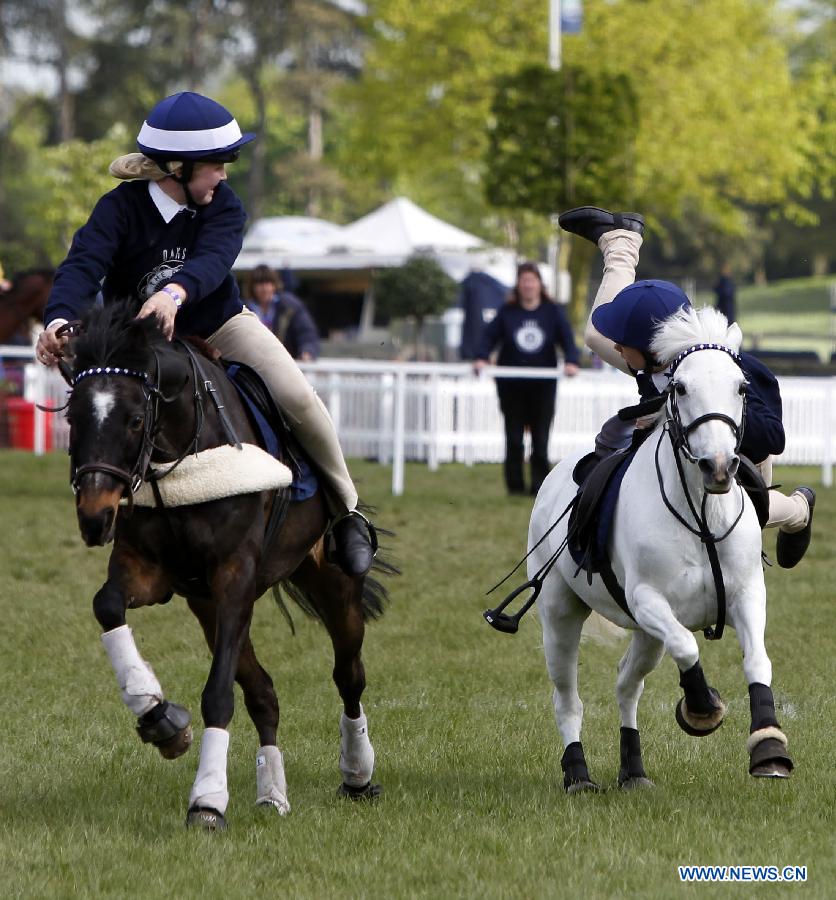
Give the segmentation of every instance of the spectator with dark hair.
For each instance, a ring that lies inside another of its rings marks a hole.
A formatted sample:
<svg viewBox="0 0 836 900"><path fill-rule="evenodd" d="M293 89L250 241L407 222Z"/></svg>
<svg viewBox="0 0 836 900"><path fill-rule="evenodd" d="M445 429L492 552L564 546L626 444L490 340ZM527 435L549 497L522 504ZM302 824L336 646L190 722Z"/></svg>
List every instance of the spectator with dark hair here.
<svg viewBox="0 0 836 900"><path fill-rule="evenodd" d="M564 373L571 377L578 372L579 354L566 312L546 292L536 263L524 262L518 267L516 283L508 302L498 310L496 317L483 329L473 369L478 373L487 364L491 352L499 346L497 365L545 368L557 367L556 345L560 345L565 358ZM526 427L531 435L531 494L535 496L550 469L548 454L549 435L555 412L556 379L497 378L497 391L505 424L506 454L504 473L507 490L512 495L526 493L523 466L523 440Z"/></svg>
<svg viewBox="0 0 836 900"><path fill-rule="evenodd" d="M247 305L284 345L293 358L303 361L314 361L319 355L319 336L315 322L301 299L284 289L283 280L270 266L262 264L255 267L249 279L251 299L247 300Z"/></svg>

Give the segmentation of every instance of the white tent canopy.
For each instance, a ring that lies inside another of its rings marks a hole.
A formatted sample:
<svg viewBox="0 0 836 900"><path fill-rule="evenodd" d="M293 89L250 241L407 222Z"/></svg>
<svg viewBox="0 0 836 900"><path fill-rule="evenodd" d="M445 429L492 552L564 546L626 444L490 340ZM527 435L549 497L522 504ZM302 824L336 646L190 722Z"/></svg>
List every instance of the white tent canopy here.
<svg viewBox="0 0 836 900"><path fill-rule="evenodd" d="M427 212L407 198L399 197L389 202L344 228L342 235L346 247L356 252L370 251L385 254L399 255L423 251L442 252L465 252L486 247L485 243L479 238L441 220Z"/></svg>
<svg viewBox="0 0 836 900"><path fill-rule="evenodd" d="M260 219L252 225L245 238L242 250L234 266L236 271L250 271L258 264L265 263L276 269L289 269L301 272L327 272L351 270L367 270L397 266L417 252L433 253L450 276L460 282L471 270L485 271L507 285L513 283L516 259L514 251L503 248L492 248L479 238L430 214L406 198L400 196L349 225L341 226L318 219L292 216Z"/></svg>

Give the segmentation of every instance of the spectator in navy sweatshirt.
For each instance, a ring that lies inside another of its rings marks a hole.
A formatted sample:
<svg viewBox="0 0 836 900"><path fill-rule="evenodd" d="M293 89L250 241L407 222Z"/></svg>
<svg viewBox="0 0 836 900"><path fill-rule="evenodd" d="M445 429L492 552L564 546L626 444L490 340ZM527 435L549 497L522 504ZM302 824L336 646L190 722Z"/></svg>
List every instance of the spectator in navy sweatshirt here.
<svg viewBox="0 0 836 900"><path fill-rule="evenodd" d="M246 363L261 375L298 439L321 472L333 520L334 561L350 575L368 572L373 556L371 526L356 509L358 499L329 414L283 345L242 303L231 268L240 251L246 217L241 202L227 184L225 165L237 159L241 147L256 138L254 134L243 134L231 113L215 101L194 92L181 92L164 99L151 110L136 139L140 152L120 157L110 165L111 175L125 181L98 201L88 221L75 235L68 255L57 271L45 315L46 328L37 341L37 358L45 365L56 365L67 339L56 334L61 323L79 318L101 289L104 302L134 302L140 318L155 315L166 337L195 335L205 339L226 357Z"/></svg>
<svg viewBox="0 0 836 900"><path fill-rule="evenodd" d="M473 368L477 373L488 364L488 357L499 346L497 365L504 366L554 368L557 364L556 344L561 346L565 360L563 373L572 377L578 372L579 355L570 324L563 308L552 300L545 290L537 264L525 262L518 267L516 284L508 302L499 309L496 316L483 330ZM506 451L504 474L507 490L513 495L526 493L523 469L523 441L525 428L529 429L531 436L531 494L535 496L550 469L548 454L549 435L555 411L556 380L549 379L497 378L497 391L505 425Z"/></svg>
<svg viewBox="0 0 836 900"><path fill-rule="evenodd" d="M319 334L315 323L304 303L294 294L286 290L277 273L268 265L262 264L255 267L250 277L251 298L246 304L278 338L295 360L312 361L319 356Z"/></svg>

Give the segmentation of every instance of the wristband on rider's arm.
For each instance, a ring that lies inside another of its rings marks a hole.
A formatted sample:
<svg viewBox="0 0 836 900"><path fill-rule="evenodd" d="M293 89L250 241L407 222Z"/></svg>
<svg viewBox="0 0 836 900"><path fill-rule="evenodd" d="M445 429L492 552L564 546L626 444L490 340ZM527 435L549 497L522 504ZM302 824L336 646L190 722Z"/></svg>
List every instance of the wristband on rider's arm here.
<svg viewBox="0 0 836 900"><path fill-rule="evenodd" d="M174 301L178 309L181 307L185 299L182 293L177 290L170 285L167 285L159 289L163 292L167 293Z"/></svg>

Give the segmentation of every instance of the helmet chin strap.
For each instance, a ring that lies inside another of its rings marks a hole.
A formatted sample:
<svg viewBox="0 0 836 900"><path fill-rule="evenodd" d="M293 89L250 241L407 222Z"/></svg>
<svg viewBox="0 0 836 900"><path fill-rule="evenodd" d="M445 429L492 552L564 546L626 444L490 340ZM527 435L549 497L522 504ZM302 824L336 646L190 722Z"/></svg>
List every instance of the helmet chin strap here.
<svg viewBox="0 0 836 900"><path fill-rule="evenodd" d="M174 179L183 189L187 205L194 208L196 205L189 189L188 185L192 178L194 173L195 161L187 159L181 163L180 174L171 173L170 177Z"/></svg>

